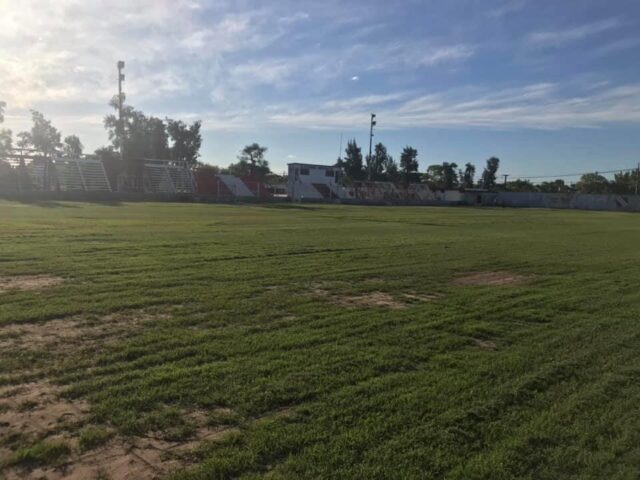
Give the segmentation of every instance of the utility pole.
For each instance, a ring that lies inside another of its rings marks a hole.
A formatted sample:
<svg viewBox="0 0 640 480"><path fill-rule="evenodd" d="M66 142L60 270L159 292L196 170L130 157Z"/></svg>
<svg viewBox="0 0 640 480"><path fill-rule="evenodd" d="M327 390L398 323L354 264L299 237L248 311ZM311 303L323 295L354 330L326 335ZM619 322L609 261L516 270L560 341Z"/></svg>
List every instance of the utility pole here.
<svg viewBox="0 0 640 480"><path fill-rule="evenodd" d="M507 183L507 179L509 175L507 174L502 175L504 176L504 186L506 189Z"/></svg>
<svg viewBox="0 0 640 480"><path fill-rule="evenodd" d="M637 196L639 192L640 174L640 161L637 166L636 175L635 189L635 193Z"/></svg>
<svg viewBox="0 0 640 480"><path fill-rule="evenodd" d="M120 153L121 159L124 163L124 130L122 120L123 99L122 96L122 83L125 79L125 76L122 72L125 66L125 61L117 61L118 75L118 134L120 146Z"/></svg>
<svg viewBox="0 0 640 480"><path fill-rule="evenodd" d="M374 125L375 127L377 123L375 119L377 114L373 113L371 114L370 131L370 135L369 154L369 158L368 179L371 180L371 169L370 169L372 161L372 143L374 135L373 131Z"/></svg>

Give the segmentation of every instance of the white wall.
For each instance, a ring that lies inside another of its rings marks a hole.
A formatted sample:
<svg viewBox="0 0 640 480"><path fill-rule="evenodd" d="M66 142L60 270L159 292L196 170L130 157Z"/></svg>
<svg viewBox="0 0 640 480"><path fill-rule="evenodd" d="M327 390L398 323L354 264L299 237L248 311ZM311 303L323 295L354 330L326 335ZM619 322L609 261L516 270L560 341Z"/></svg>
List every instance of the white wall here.
<svg viewBox="0 0 640 480"><path fill-rule="evenodd" d="M332 192L337 193L335 174L338 170L330 167L325 168L295 164L289 165L288 176L288 192L290 197L294 200L299 200L303 198L308 199L323 199L322 195L312 184L323 184L330 188ZM309 175L302 175L300 171L307 168ZM335 176L326 176L327 170L333 171Z"/></svg>

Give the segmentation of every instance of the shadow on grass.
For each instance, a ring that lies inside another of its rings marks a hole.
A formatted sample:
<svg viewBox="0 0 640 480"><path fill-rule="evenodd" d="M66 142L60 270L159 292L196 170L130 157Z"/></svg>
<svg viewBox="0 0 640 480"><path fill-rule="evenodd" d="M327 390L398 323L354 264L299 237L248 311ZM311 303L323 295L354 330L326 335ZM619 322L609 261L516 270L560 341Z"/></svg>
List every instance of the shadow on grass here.
<svg viewBox="0 0 640 480"><path fill-rule="evenodd" d="M59 201L45 200L18 200L18 202L24 205L36 206L43 208L81 208L80 203L88 204L114 207L118 207L123 205L122 201L114 200L63 200Z"/></svg>
<svg viewBox="0 0 640 480"><path fill-rule="evenodd" d="M319 210L322 208L315 206L310 205L288 204L266 204L261 206L261 208L270 209L294 210L298 210L311 211Z"/></svg>
<svg viewBox="0 0 640 480"><path fill-rule="evenodd" d="M56 201L28 201L24 200L19 202L26 205L41 207L44 208L79 208L79 206L67 203L64 203Z"/></svg>

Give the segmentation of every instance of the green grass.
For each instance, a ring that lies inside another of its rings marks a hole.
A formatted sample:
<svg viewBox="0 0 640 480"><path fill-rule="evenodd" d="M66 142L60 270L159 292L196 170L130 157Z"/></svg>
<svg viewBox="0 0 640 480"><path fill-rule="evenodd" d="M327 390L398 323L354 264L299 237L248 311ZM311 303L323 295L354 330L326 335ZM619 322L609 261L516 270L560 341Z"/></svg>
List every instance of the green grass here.
<svg viewBox="0 0 640 480"><path fill-rule="evenodd" d="M141 310L167 315L94 352L21 351L2 356L0 384L43 375L68 386L70 394L90 401L94 423L113 426L121 435L139 435L158 430L189 433L185 411L227 408L234 412L225 420L213 416L212 421L239 425L240 433L201 446L193 466L175 475L177 479L256 478L559 479L636 479L640 468L640 288L640 217L634 214L543 210L318 206L238 206L171 204L97 204L53 203L28 205L0 202L0 275L48 273L65 277L64 284L38 292L0 292L0 324L43 321L73 315L100 315ZM432 302L408 301L406 308L346 307L331 301L332 296L382 291L401 299L404 293L441 295ZM469 272L505 270L531 277L527 284L498 287L452 285L452 279ZM477 339L496 343L496 350L479 348ZM320 284L329 295L313 295Z"/></svg>
<svg viewBox="0 0 640 480"><path fill-rule="evenodd" d="M71 452L70 448L67 444L60 442L41 441L29 447L19 448L12 456L8 463L11 465L17 465L25 467L32 467L44 465L54 465Z"/></svg>
<svg viewBox="0 0 640 480"><path fill-rule="evenodd" d="M81 431L78 438L79 447L83 451L91 450L105 443L113 436L113 432L101 427L93 426L88 426Z"/></svg>

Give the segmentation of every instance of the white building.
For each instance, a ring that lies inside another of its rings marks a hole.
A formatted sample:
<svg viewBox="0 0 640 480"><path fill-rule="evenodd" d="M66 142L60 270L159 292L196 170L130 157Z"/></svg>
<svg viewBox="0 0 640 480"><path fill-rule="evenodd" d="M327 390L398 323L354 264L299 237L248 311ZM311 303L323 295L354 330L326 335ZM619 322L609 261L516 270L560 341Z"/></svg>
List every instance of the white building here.
<svg viewBox="0 0 640 480"><path fill-rule="evenodd" d="M310 200L326 200L337 199L341 197L341 189L337 182L339 171L337 167L322 165L292 163L288 165L288 190L289 196L293 201Z"/></svg>

